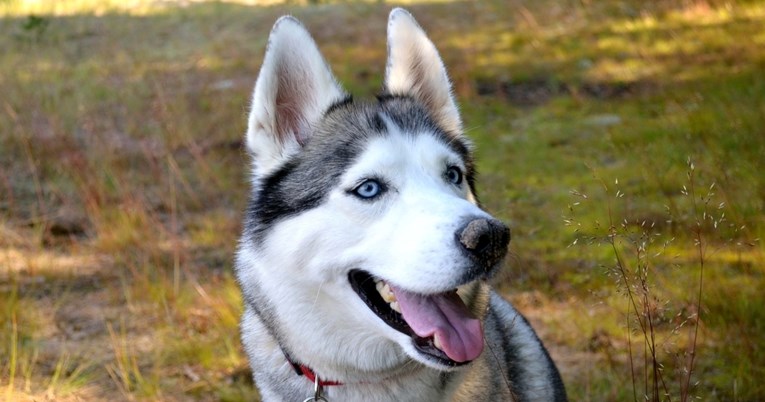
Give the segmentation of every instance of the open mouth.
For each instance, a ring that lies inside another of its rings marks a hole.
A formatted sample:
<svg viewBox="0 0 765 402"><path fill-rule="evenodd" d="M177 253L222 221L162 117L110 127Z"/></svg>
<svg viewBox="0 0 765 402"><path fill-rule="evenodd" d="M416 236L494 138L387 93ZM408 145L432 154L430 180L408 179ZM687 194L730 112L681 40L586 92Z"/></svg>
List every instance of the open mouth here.
<svg viewBox="0 0 765 402"><path fill-rule="evenodd" d="M483 333L480 321L473 317L455 290L436 294L424 295L409 292L361 270L352 270L349 274L349 281L353 289L370 309L389 326L411 337L415 348L433 361L442 365L454 367L466 364L480 356L483 349Z"/></svg>

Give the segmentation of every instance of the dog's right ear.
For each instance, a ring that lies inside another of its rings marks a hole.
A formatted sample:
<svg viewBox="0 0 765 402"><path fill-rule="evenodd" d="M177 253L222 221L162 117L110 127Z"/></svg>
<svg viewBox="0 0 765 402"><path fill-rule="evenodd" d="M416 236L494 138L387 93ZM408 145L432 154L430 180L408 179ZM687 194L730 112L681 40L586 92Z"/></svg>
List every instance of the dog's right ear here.
<svg viewBox="0 0 765 402"><path fill-rule="evenodd" d="M246 138L246 147L253 157L256 176L261 176L275 169L289 157L299 151L311 134L313 124L317 122L329 106L345 97L345 93L337 82L314 41L302 24L295 18L285 15L277 21L271 31L263 63L254 90Z"/></svg>
<svg viewBox="0 0 765 402"><path fill-rule="evenodd" d="M396 8L390 12L388 24L388 58L385 79L385 87L388 92L395 95L409 95L423 103L430 111L436 122L450 133L458 135L462 132L462 125L458 109L452 94L451 84L444 65L435 46L429 39L424 31L409 12L401 8Z"/></svg>

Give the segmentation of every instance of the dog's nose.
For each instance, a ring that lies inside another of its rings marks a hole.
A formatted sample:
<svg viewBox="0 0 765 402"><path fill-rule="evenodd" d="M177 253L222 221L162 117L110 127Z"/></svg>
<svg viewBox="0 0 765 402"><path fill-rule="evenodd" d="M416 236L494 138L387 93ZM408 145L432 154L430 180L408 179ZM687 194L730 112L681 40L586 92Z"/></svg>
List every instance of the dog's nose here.
<svg viewBox="0 0 765 402"><path fill-rule="evenodd" d="M466 253L472 257L474 261L478 263L485 272L489 272L499 262L503 259L507 252L508 244L510 240L510 231L508 227L501 222L495 219L482 218L470 219L463 227L457 230L456 235L458 242Z"/></svg>

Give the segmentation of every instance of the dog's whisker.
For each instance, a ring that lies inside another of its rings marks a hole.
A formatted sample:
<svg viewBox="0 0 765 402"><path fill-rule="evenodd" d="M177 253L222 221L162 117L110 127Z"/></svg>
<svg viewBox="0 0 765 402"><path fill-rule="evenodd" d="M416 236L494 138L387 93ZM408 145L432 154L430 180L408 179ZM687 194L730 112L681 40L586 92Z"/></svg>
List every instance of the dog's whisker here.
<svg viewBox="0 0 765 402"><path fill-rule="evenodd" d="M312 304L311 308L309 312L309 315L312 315L318 301L318 300L321 290L322 287L326 281L322 281L317 288L317 289L314 300Z"/></svg>
<svg viewBox="0 0 765 402"><path fill-rule="evenodd" d="M501 367L501 362L495 351L493 346L491 342L487 342L486 345L495 361L497 366ZM501 372L506 388L512 395L513 389L505 371L503 370L499 370ZM513 400L516 400L516 397L514 395Z"/></svg>

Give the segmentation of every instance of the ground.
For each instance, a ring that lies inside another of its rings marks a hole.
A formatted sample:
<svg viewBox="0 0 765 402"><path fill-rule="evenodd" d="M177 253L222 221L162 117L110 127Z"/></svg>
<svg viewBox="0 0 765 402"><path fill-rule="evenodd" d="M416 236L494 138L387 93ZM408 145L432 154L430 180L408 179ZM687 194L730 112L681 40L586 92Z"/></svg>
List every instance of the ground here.
<svg viewBox="0 0 765 402"><path fill-rule="evenodd" d="M452 78L469 136L476 140L480 198L487 209L512 225L511 255L495 285L532 321L560 367L572 400L765 400L765 263L761 238L765 230L765 177L761 172L765 143L765 3L758 1L492 1L412 1L405 3L439 48ZM258 400L237 335L241 300L232 272L232 260L247 195L247 157L242 147L248 103L270 28L277 17L290 12L305 23L346 88L360 99L379 92L384 69L386 16L394 5L383 2L295 2L258 5L253 1L66 1L2 0L0 8L0 278L0 400Z"/></svg>

